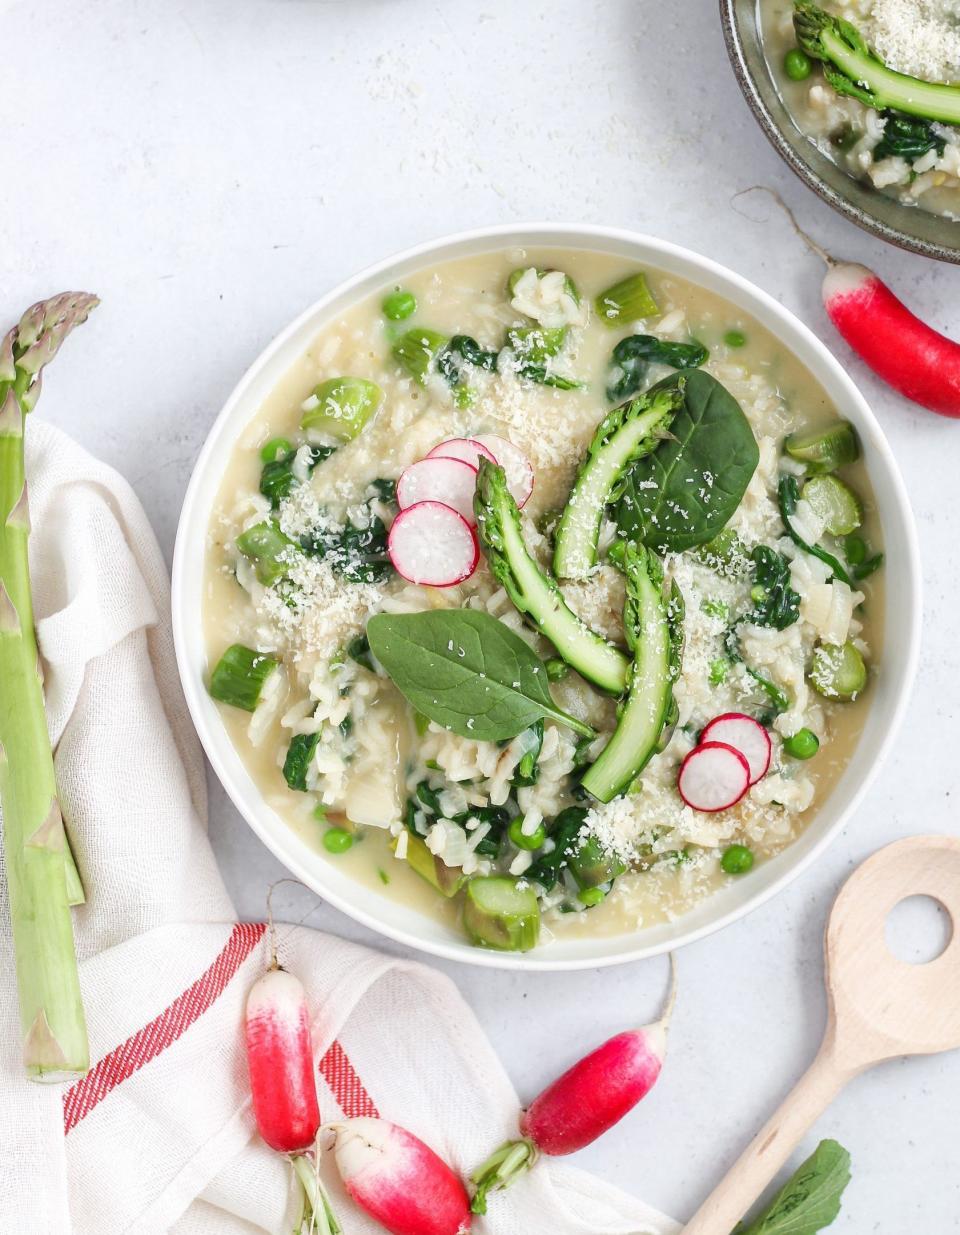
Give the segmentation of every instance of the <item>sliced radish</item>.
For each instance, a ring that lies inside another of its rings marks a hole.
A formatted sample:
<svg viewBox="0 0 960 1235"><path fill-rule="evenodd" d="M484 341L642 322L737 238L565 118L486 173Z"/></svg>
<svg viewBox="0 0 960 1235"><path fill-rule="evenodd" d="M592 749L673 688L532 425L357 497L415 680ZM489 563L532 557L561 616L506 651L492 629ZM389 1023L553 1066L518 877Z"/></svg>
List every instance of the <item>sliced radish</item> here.
<svg viewBox="0 0 960 1235"><path fill-rule="evenodd" d="M472 526L476 523L473 507L476 486L477 468L462 460L443 457L426 458L413 464L404 470L397 482L397 502L401 510L426 502L438 502L452 508Z"/></svg>
<svg viewBox="0 0 960 1235"><path fill-rule="evenodd" d="M701 735L701 742L716 742L728 745L741 753L747 761L751 787L765 776L771 762L772 746L768 732L759 722L744 714L732 712L718 716L706 726Z"/></svg>
<svg viewBox="0 0 960 1235"><path fill-rule="evenodd" d="M459 459L477 469L481 458L496 463L496 458L490 450L477 440L469 438L454 438L443 442L433 448L427 455L427 459L438 457Z"/></svg>
<svg viewBox="0 0 960 1235"><path fill-rule="evenodd" d="M531 496L534 486L534 469L524 454L510 441L497 435L483 434L473 439L493 454L495 460L505 471L508 487L518 506L522 508Z"/></svg>
<svg viewBox="0 0 960 1235"><path fill-rule="evenodd" d="M470 576L476 567L479 557L479 547L473 530L460 514L449 506L435 501L425 501L402 510L391 526L388 541L388 552L395 569L405 578L413 583L436 587L454 586Z"/></svg>
<svg viewBox="0 0 960 1235"><path fill-rule="evenodd" d="M724 743L711 741L702 743L687 755L681 766L678 778L678 790L685 803L694 809L704 812L715 812L733 807L749 789L749 766L745 757L735 748Z"/></svg>

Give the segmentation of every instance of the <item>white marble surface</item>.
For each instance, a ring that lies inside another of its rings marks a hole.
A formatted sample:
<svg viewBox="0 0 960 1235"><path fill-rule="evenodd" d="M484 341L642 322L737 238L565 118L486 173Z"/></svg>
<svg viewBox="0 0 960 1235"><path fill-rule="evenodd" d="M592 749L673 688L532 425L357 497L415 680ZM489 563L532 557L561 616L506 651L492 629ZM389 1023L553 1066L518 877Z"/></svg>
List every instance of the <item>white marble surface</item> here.
<svg viewBox="0 0 960 1235"><path fill-rule="evenodd" d="M957 463L959 427L893 398L837 341L820 307L818 267L777 217L750 224L730 209L731 195L758 181L779 186L811 229L837 252L872 264L929 322L960 336L959 271L886 247L841 220L791 177L755 127L728 70L713 0L436 0L33 0L5 5L0 102L4 175L0 179L0 317L7 322L29 301L69 285L98 291L104 305L56 363L41 411L129 477L149 512L168 558L192 461L216 412L244 367L282 325L332 283L393 249L468 225L541 218L626 224L689 245L739 270L791 307L835 349L872 401L902 463L919 522L926 580L925 649L912 704L897 750L850 827L813 871L746 921L687 950L670 1067L644 1106L578 1160L680 1217L688 1216L809 1058L821 1031L820 933L827 906L847 872L880 843L914 831L956 831L956 716L960 691ZM838 1232L951 1231L960 1227L956 1137L960 1055L891 1064L854 1084L818 1127L850 1146L855 1172ZM581 1047L652 1013L661 989L662 961L600 972L530 977L448 965L527 1098ZM213 785L211 833L241 915L262 916L265 887L282 872ZM381 941L323 907L309 921L352 938ZM292 918L310 909L307 896L292 896L282 906Z"/></svg>

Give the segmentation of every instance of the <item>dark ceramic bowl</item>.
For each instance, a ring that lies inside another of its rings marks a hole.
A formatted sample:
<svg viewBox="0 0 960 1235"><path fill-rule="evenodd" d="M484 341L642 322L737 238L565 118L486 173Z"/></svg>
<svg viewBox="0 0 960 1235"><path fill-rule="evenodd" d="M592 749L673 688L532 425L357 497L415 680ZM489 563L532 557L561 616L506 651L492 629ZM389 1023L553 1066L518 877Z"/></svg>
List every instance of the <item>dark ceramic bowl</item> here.
<svg viewBox="0 0 960 1235"><path fill-rule="evenodd" d="M720 0L721 19L727 48L739 86L767 138L792 170L824 200L860 227L895 245L942 261L960 263L960 223L886 197L866 183L856 180L824 155L793 121L778 93L763 52L758 25L758 0Z"/></svg>

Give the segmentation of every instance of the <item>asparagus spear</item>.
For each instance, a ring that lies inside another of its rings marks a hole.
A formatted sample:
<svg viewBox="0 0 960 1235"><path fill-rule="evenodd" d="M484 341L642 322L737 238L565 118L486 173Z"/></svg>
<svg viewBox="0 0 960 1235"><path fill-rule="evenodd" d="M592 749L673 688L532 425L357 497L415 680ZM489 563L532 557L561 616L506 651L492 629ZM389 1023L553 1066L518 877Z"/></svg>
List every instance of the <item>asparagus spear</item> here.
<svg viewBox="0 0 960 1235"><path fill-rule="evenodd" d="M4 844L24 1046L23 1061L30 1079L56 1082L86 1072L89 1056L68 900L76 896L76 888L68 894L65 833L58 801L38 663L27 555L29 524L24 462L24 421L40 394L42 368L55 356L66 336L99 303L95 297L81 293L65 293L31 307L0 343L0 683L0 800L3 812Z"/></svg>

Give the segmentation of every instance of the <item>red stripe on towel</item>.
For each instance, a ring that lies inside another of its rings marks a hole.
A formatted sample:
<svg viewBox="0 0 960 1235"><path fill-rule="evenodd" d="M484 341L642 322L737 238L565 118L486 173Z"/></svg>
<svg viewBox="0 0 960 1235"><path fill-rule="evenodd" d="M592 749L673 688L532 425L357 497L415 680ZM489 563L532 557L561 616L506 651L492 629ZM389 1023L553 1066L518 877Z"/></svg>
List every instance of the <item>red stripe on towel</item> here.
<svg viewBox="0 0 960 1235"><path fill-rule="evenodd" d="M367 1117L379 1118L379 1112L338 1040L334 1040L319 1064L319 1070L329 1086L338 1105L347 1119Z"/></svg>
<svg viewBox="0 0 960 1235"><path fill-rule="evenodd" d="M87 1075L72 1085L63 1098L65 1135L82 1120L116 1087L178 1040L186 1030L216 1002L240 967L263 937L266 927L264 923L237 923L226 945L208 969L162 1013L98 1062Z"/></svg>

